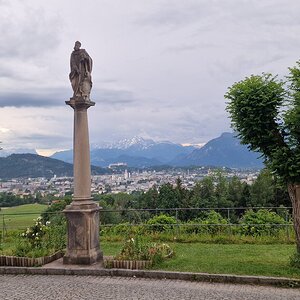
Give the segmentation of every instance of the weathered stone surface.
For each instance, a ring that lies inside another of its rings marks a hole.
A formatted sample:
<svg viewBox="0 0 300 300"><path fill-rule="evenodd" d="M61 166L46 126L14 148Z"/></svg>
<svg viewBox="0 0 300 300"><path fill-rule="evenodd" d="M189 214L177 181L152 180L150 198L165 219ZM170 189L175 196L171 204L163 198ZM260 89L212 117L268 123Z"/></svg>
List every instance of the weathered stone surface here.
<svg viewBox="0 0 300 300"><path fill-rule="evenodd" d="M74 92L73 97L81 97L87 100L89 99L92 86L91 71L92 73L92 59L88 54L85 49L80 49L81 45L82 44L78 41L75 42L74 50L71 55L70 61L70 65L71 71L69 75L69 79L70 79L73 91Z"/></svg>
<svg viewBox="0 0 300 300"><path fill-rule="evenodd" d="M84 264L88 265L103 260L103 255L100 250L99 237L99 211L100 209L98 205L92 201L87 200L85 201L80 201L81 203L77 200L67 207L64 211L68 221L67 251L63 259L64 264Z"/></svg>
<svg viewBox="0 0 300 300"><path fill-rule="evenodd" d="M68 234L67 243L67 252L63 259L63 264L89 265L99 261L103 261L103 255L100 250L99 237L99 206L91 199L91 176L89 135L87 109L96 104L90 100L90 92L92 85L91 77L92 65L92 60L84 49L80 49L80 42L76 42L71 57L71 69L70 78L74 94L73 97L65 103L74 109L74 145L73 149L74 153L74 189L73 202L64 210L67 220L67 230Z"/></svg>

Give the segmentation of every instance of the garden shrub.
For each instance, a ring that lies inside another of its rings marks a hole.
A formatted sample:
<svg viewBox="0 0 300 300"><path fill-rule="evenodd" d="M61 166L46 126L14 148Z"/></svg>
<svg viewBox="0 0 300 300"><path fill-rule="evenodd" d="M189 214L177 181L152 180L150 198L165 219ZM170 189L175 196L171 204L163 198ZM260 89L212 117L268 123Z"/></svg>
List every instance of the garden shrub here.
<svg viewBox="0 0 300 300"><path fill-rule="evenodd" d="M261 209L256 212L252 210L248 210L242 217L239 222L241 225L240 229L240 233L244 235L258 236L267 235L274 236L278 234L282 227L281 225L285 225L286 223L284 219L280 216L274 212L265 209Z"/></svg>
<svg viewBox="0 0 300 300"><path fill-rule="evenodd" d="M34 257L49 255L53 253L66 247L66 226L65 222L58 224L51 224L50 220L43 224L41 217L34 220L35 223L20 235L19 233L16 239L16 245L13 251L13 255L17 256Z"/></svg>
<svg viewBox="0 0 300 300"><path fill-rule="evenodd" d="M48 221L44 225L42 222L42 218L40 217L36 218L38 219L34 219L35 224L32 226L27 228L26 231L21 234L22 237L27 239L33 248L41 248L42 243L42 239L48 229L48 225L51 223Z"/></svg>
<svg viewBox="0 0 300 300"><path fill-rule="evenodd" d="M290 257L290 264L292 267L299 268L300 270L300 254L298 253L296 253Z"/></svg>
<svg viewBox="0 0 300 300"><path fill-rule="evenodd" d="M215 234L224 232L226 230L226 226L224 225L228 224L227 219L225 219L217 212L213 210L212 210L207 213L201 218L197 218L188 222L186 226L184 226L184 230L186 233L205 234L215 235Z"/></svg>
<svg viewBox="0 0 300 300"><path fill-rule="evenodd" d="M145 227L141 225L133 225L128 222L124 223L122 223L115 225L111 226L105 225L100 225L100 235L108 237L111 236L129 237L130 236L140 234L144 234L145 232Z"/></svg>
<svg viewBox="0 0 300 300"><path fill-rule="evenodd" d="M131 226L129 222L125 222L127 223L123 223L115 225L112 229L113 229L113 233L123 235L128 235L131 231Z"/></svg>
<svg viewBox="0 0 300 300"><path fill-rule="evenodd" d="M72 200L68 198L66 198L64 199L52 204L41 214L43 222L44 223L48 221L49 221L53 222L53 218L58 218L56 219L64 218L64 216L62 212L65 208L66 206L70 204Z"/></svg>
<svg viewBox="0 0 300 300"><path fill-rule="evenodd" d="M147 223L148 231L153 232L163 232L168 230L172 230L177 223L177 222L176 218L164 214L160 214L162 215L155 216L148 220Z"/></svg>
<svg viewBox="0 0 300 300"><path fill-rule="evenodd" d="M122 260L151 260L153 264L160 263L163 259L168 258L174 255L174 252L168 244L162 243L151 243L147 240L139 236L135 236L137 237L132 237L125 241L124 245L119 254L115 256L115 259Z"/></svg>
<svg viewBox="0 0 300 300"><path fill-rule="evenodd" d="M66 248L67 232L66 223L63 223L59 225L54 224L53 226L51 223L49 227L48 225L48 229L42 239L42 247L45 249L49 249L47 250L51 253L55 252L59 250L62 250Z"/></svg>

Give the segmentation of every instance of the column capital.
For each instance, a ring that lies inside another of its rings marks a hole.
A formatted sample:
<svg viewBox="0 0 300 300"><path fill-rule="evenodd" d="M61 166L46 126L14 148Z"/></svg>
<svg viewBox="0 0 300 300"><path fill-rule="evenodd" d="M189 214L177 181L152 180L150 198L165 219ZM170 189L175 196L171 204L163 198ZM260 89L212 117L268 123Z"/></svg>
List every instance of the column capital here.
<svg viewBox="0 0 300 300"><path fill-rule="evenodd" d="M95 102L94 102L89 99L88 99L81 97L71 97L69 101L65 101L66 104L70 106L74 109L88 109L90 107L95 105Z"/></svg>

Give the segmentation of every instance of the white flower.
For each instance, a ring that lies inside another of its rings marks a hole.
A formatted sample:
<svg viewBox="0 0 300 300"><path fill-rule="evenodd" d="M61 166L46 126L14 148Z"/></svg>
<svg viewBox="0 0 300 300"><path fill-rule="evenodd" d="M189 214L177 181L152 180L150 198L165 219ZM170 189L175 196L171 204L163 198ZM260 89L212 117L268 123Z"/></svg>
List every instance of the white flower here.
<svg viewBox="0 0 300 300"><path fill-rule="evenodd" d="M52 222L48 221L46 222L46 226L50 225L50 223Z"/></svg>

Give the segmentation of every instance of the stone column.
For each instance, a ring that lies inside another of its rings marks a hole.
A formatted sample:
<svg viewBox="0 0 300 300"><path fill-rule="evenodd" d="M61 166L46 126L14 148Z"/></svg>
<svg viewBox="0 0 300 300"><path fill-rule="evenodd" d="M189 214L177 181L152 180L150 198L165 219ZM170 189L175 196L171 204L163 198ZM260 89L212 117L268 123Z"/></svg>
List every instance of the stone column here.
<svg viewBox="0 0 300 300"><path fill-rule="evenodd" d="M67 219L68 232L67 243L67 251L63 259L63 264L82 264L89 265L103 260L103 255L100 250L99 239L99 205L91 199L91 178L90 155L88 123L87 110L90 106L94 106L95 103L82 97L74 97L65 103L74 109L74 141L73 152L74 174L74 194L72 203L65 208L64 212Z"/></svg>

